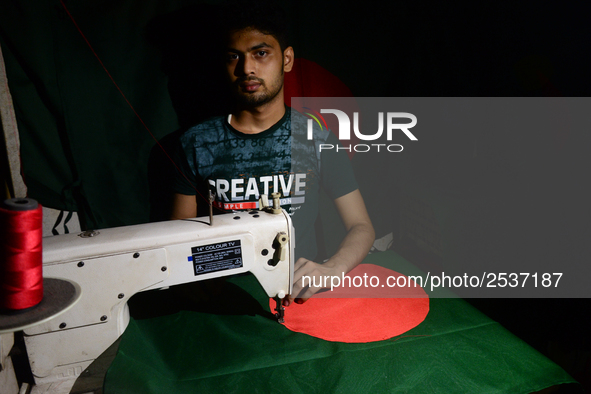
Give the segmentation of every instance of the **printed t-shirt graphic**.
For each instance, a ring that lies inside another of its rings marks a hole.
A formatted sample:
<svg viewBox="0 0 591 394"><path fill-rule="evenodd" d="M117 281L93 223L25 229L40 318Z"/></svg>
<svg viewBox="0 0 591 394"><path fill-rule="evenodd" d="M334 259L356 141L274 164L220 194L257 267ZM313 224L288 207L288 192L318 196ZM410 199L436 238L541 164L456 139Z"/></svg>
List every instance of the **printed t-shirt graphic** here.
<svg viewBox="0 0 591 394"><path fill-rule="evenodd" d="M286 112L282 119L269 129L257 134L244 134L230 126L227 117L216 117L191 128L181 137L182 152L186 158L181 165L189 181L178 175L175 184L175 192L194 195L194 184L206 195L208 186L215 194L215 206L224 210L257 209L260 195L278 192L282 194L281 205L292 217L296 231L297 240L305 243L296 242L298 249L295 254L313 259L316 254L314 224L318 211L319 190L321 186L333 200L358 188L346 153L320 152L320 145L325 143L338 144L337 138L328 130L314 129L313 140L307 140L307 118L296 111L286 108Z"/></svg>

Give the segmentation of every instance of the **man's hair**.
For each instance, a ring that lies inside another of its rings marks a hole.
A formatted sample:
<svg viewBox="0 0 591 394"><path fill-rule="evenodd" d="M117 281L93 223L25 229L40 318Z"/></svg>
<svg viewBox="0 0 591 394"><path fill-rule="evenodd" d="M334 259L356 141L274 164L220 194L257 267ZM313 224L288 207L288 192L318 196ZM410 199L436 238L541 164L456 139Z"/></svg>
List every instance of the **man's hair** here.
<svg viewBox="0 0 591 394"><path fill-rule="evenodd" d="M288 47L288 36L287 19L285 11L279 6L277 1L263 0L230 0L223 4L220 17L223 30L227 35L232 32L251 28L260 31L261 33L273 36L278 42L282 51Z"/></svg>

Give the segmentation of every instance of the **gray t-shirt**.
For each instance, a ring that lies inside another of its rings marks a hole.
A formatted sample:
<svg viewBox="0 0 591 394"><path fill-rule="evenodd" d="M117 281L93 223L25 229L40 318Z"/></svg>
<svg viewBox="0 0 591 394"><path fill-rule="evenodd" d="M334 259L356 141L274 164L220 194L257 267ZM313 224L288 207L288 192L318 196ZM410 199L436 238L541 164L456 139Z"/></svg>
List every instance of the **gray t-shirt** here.
<svg viewBox="0 0 591 394"><path fill-rule="evenodd" d="M208 189L215 193L215 207L224 210L236 210L257 209L259 196L265 194L269 196L275 191L282 194L281 205L291 215L296 233L296 257L315 259L317 252L315 222L318 215L319 194L321 186L330 198L335 199L358 189L346 150L321 149L320 144L338 145L338 139L328 129L321 130L314 124L313 139L308 141L307 117L287 107L284 117L269 129L257 134L245 134L233 128L226 117L216 117L190 128L180 137L181 147L177 160L181 171L175 178L175 192L188 195L200 194L207 197Z"/></svg>

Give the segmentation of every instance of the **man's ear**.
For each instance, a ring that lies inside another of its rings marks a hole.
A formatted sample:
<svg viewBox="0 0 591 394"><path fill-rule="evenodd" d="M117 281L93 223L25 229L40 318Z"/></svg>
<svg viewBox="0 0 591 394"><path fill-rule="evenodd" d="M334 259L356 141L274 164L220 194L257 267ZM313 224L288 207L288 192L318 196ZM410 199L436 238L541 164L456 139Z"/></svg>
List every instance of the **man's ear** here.
<svg viewBox="0 0 591 394"><path fill-rule="evenodd" d="M294 61L294 53L293 48L290 46L285 49L283 53L284 63L284 72L290 72L292 69Z"/></svg>

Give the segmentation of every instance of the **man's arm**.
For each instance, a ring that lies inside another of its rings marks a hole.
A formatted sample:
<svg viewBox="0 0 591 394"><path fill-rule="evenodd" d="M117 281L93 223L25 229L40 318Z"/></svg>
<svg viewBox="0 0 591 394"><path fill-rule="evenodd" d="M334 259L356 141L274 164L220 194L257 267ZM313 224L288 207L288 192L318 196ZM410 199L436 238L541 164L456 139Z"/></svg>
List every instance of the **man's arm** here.
<svg viewBox="0 0 591 394"><path fill-rule="evenodd" d="M173 203L171 215L171 220L185 219L189 218L193 218L197 216L197 204L195 195L187 195L175 193L173 197Z"/></svg>
<svg viewBox="0 0 591 394"><path fill-rule="evenodd" d="M347 233L335 254L325 264L319 264L304 258L299 258L294 267L294 279L293 292L284 303L286 307L299 295L298 300L304 302L321 288L310 287L302 294L298 294L303 290L301 277L306 276L312 277L339 276L350 271L364 259L369 251L375 239L375 233L361 194L358 189L334 200L337 209L345 226Z"/></svg>

